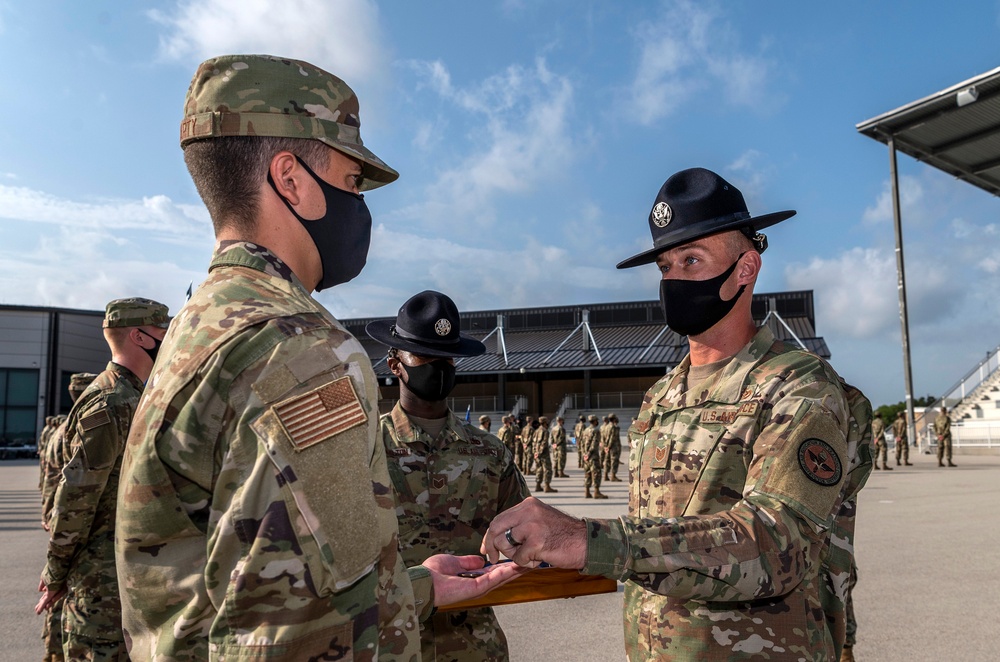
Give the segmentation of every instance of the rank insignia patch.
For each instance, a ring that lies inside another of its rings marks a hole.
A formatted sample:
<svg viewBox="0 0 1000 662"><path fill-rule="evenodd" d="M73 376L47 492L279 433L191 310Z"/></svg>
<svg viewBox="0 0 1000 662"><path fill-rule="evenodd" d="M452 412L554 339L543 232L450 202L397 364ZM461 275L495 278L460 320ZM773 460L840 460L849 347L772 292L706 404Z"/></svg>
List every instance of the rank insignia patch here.
<svg viewBox="0 0 1000 662"><path fill-rule="evenodd" d="M842 475L841 461L830 444L819 439L814 438L802 441L798 451L799 464L805 474L811 481L824 486L832 486L839 483Z"/></svg>
<svg viewBox="0 0 1000 662"><path fill-rule="evenodd" d="M332 437L354 427L367 422L367 416L359 400L349 376L344 376L306 394L289 399L275 407L275 411L297 451L301 450Z"/></svg>

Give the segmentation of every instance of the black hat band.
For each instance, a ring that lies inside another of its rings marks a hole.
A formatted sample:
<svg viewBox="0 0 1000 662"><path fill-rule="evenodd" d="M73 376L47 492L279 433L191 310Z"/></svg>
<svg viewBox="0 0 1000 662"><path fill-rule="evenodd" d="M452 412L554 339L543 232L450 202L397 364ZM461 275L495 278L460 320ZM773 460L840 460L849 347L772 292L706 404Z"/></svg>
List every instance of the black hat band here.
<svg viewBox="0 0 1000 662"><path fill-rule="evenodd" d="M426 338L412 334L394 324L390 328L390 333L394 336L422 344L435 345L455 345L458 339L450 339L444 338L440 340Z"/></svg>

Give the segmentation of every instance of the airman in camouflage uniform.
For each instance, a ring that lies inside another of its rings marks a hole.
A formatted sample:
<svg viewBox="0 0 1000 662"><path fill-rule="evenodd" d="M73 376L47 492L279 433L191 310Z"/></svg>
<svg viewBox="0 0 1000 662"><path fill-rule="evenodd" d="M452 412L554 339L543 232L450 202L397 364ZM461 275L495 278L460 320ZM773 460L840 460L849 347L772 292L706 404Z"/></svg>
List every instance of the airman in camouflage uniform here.
<svg viewBox="0 0 1000 662"><path fill-rule="evenodd" d="M480 424L479 429L486 432L490 432L491 426L491 420L489 416L485 415L481 415L479 418L479 422Z"/></svg>
<svg viewBox="0 0 1000 662"><path fill-rule="evenodd" d="M502 420L503 424L498 431L497 436L511 454L512 458L515 458L517 444L517 440L515 435L513 417L509 416L504 416Z"/></svg>
<svg viewBox="0 0 1000 662"><path fill-rule="evenodd" d="M532 436L532 456L537 464L536 471L536 486L535 491L554 492L558 491L550 485L553 474L550 450L550 437L549 422L546 416L541 416Z"/></svg>
<svg viewBox="0 0 1000 662"><path fill-rule="evenodd" d="M610 416L612 427L610 448L611 458L611 482L622 482L617 476L619 468L622 448L620 428L617 415L611 414Z"/></svg>
<svg viewBox="0 0 1000 662"><path fill-rule="evenodd" d="M947 466L952 467L958 466L952 462L952 451L951 422L946 407L942 407L939 414L935 419L933 423L934 431L937 437L937 457L939 466L945 466L943 460L947 458Z"/></svg>
<svg viewBox="0 0 1000 662"><path fill-rule="evenodd" d="M875 449L874 454L873 469L879 469L878 461L881 457L882 466L881 468L885 470L892 470L887 461L887 443L885 435L885 425L880 414L876 413L873 418L872 425L872 435Z"/></svg>
<svg viewBox="0 0 1000 662"><path fill-rule="evenodd" d="M551 430L551 436L553 472L555 477L568 477L565 471L567 452L567 443L563 417L556 417L556 423Z"/></svg>
<svg viewBox="0 0 1000 662"><path fill-rule="evenodd" d="M525 424L521 432L522 457L523 459L522 472L526 477L534 472L535 461L533 449L533 442L535 431L539 423L529 415L525 420Z"/></svg>
<svg viewBox="0 0 1000 662"><path fill-rule="evenodd" d="M62 476L62 469L69 460L69 445L65 443L66 415L52 416L54 428L48 439L45 450L40 462L44 467L42 490L42 528L46 531L50 531L49 521L56 491ZM45 617L42 630L42 636L46 662L58 662L63 660L62 614L65 595L52 603ZM76 373L71 376L70 383L68 388L72 402L75 403L98 375L91 373Z"/></svg>
<svg viewBox="0 0 1000 662"><path fill-rule="evenodd" d="M454 381L454 357L482 355L485 345L459 332L460 317L456 306L446 295L426 290L405 302L396 319L371 322L366 329L371 338L389 346L388 367L400 382L400 399L391 412L380 418L379 431L385 448L395 499L401 553L406 564L415 566L434 554L476 554L487 527L496 514L522 501L529 493L508 449L492 434L462 421L447 406L447 396ZM492 609L480 609L439 613L421 624L421 650L423 662L472 662L508 659L507 641Z"/></svg>
<svg viewBox="0 0 1000 662"><path fill-rule="evenodd" d="M767 327L755 329L751 312L752 290L760 271L766 239L758 230L792 216L790 211L751 218L739 190L711 171L693 168L673 175L662 187L648 218L654 247L619 264L620 269L656 261L662 274L661 297L667 323L676 334L689 336L690 354L647 392L635 423L629 428L630 452L629 514L621 519L575 519L532 498L497 517L484 538L484 551L490 559L501 551L523 565L543 562L625 580L624 618L626 651L630 660L839 659L846 638L844 605L853 561L853 527L857 495L871 470L870 404L858 390L845 386L830 366L812 353L776 340ZM512 531L521 546L506 543L505 531Z"/></svg>
<svg viewBox="0 0 1000 662"><path fill-rule="evenodd" d="M131 298L112 301L107 306L104 322L105 336L112 351L112 360L75 402L67 421L65 438L72 452L55 492L49 521L50 533L47 561L38 589L44 593L35 611L50 610L65 592L62 610L63 653L66 660L126 660L114 551L116 501L123 451L131 421L168 321L166 306L146 299Z"/></svg>
<svg viewBox="0 0 1000 662"><path fill-rule="evenodd" d="M580 449L581 449L582 435L587 426L586 419L583 414L580 414L577 422L574 428L574 437L577 450L578 468L583 468L583 455Z"/></svg>
<svg viewBox="0 0 1000 662"><path fill-rule="evenodd" d="M517 420L512 417L511 428L514 435L513 441L514 445L513 453L515 465L522 474L524 473L524 448L521 441L522 429Z"/></svg>
<svg viewBox="0 0 1000 662"><path fill-rule="evenodd" d="M56 428L55 420L56 416L46 416L44 420L44 425L39 435L36 445L37 455L40 459L39 464L39 482L38 484L40 492L44 483L45 469L45 452L48 442Z"/></svg>
<svg viewBox="0 0 1000 662"><path fill-rule="evenodd" d="M578 445L579 451L583 458L584 466L585 492L585 498L607 499L607 496L600 492L602 465L602 458L600 445L601 441L601 432L599 426L599 421L596 415L589 415L588 420L590 425L583 430L580 443ZM594 488L593 495L591 491L591 484Z"/></svg>
<svg viewBox="0 0 1000 662"><path fill-rule="evenodd" d="M894 434L894 440L896 461L896 465L900 467L901 459L905 466L912 466L908 458L909 450L909 446L907 438L907 423L904 411L900 411L892 425L892 429Z"/></svg>
<svg viewBox="0 0 1000 662"><path fill-rule="evenodd" d="M377 384L364 348L310 293L348 281L364 268L372 220L360 192L396 180L397 174L361 143L358 99L344 81L306 62L263 55L237 55L210 59L198 67L187 96L180 135L186 163L212 218L218 244L207 277L175 318L135 418L125 454L119 498L117 549L126 635L136 660L269 659L418 660L420 616L429 616L433 607L472 597L512 576L509 571L493 569L474 580L457 574L483 565L480 558L434 557L407 573L399 554L395 511L383 444L377 442Z"/></svg>

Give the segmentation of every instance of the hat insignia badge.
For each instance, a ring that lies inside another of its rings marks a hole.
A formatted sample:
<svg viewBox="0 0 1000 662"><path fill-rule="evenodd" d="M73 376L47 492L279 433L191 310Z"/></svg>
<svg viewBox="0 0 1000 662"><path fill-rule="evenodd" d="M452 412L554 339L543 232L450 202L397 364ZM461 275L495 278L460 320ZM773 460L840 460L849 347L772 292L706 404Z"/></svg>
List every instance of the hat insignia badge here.
<svg viewBox="0 0 1000 662"><path fill-rule="evenodd" d="M672 219L672 208L665 202L661 201L656 204L653 209L651 214L653 222L657 227L664 228L669 224Z"/></svg>
<svg viewBox="0 0 1000 662"><path fill-rule="evenodd" d="M452 325L450 321L446 319L442 318L437 321L434 325L434 329L436 333L440 336L446 336L450 333L452 329Z"/></svg>

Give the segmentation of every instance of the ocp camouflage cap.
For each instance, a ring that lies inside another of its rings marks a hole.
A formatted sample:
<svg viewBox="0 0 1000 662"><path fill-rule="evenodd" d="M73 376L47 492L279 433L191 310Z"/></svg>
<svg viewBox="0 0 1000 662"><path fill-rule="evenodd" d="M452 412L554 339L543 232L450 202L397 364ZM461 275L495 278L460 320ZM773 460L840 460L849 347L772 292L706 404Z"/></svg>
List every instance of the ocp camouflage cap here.
<svg viewBox="0 0 1000 662"><path fill-rule="evenodd" d="M186 96L180 131L180 143L182 148L193 141L228 136L262 136L318 140L341 152L362 162L364 181L360 189L370 190L396 180L399 174L365 147L360 136L359 102L354 92L343 80L307 62L267 55L227 55L208 59L200 65L193 78Z"/></svg>
<svg viewBox="0 0 1000 662"><path fill-rule="evenodd" d="M68 388L72 391L84 391L96 378L98 374L85 372L83 373L76 373L71 376Z"/></svg>
<svg viewBox="0 0 1000 662"><path fill-rule="evenodd" d="M168 309L165 305L149 299L135 297L113 300L107 304L103 327L108 328L151 326L162 328L167 328L169 324Z"/></svg>

